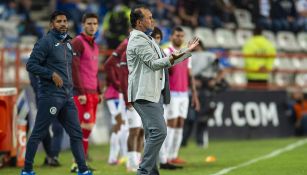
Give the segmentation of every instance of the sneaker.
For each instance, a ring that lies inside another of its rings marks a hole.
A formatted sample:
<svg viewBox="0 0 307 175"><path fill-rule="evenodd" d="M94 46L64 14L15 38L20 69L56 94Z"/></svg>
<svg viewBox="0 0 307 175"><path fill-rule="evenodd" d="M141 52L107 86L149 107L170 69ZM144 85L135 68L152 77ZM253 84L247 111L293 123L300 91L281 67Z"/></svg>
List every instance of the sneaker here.
<svg viewBox="0 0 307 175"><path fill-rule="evenodd" d="M185 164L186 162L186 161L178 157L177 158L170 160L169 163L174 164Z"/></svg>
<svg viewBox="0 0 307 175"><path fill-rule="evenodd" d="M77 173L77 175L93 175L93 173L89 170L88 170L82 173L80 172Z"/></svg>
<svg viewBox="0 0 307 175"><path fill-rule="evenodd" d="M53 157L55 158L51 158L48 163L48 165L54 167L58 167L62 165L60 164L57 157Z"/></svg>
<svg viewBox="0 0 307 175"><path fill-rule="evenodd" d="M114 161L108 162L108 164L113 166L114 165L118 165L119 163L119 161L115 160L117 161Z"/></svg>
<svg viewBox="0 0 307 175"><path fill-rule="evenodd" d="M20 174L21 175L35 175L35 172L34 171L28 172L27 172L24 170L22 170Z"/></svg>
<svg viewBox="0 0 307 175"><path fill-rule="evenodd" d="M45 157L43 164L43 166L48 166L49 162L48 164L49 160L48 162L48 157Z"/></svg>
<svg viewBox="0 0 307 175"><path fill-rule="evenodd" d="M180 166L174 165L170 163L163 163L165 164L160 163L160 169L165 169L170 170L181 169L184 167Z"/></svg>
<svg viewBox="0 0 307 175"><path fill-rule="evenodd" d="M127 171L128 173L131 172L137 172L137 170L138 168L127 167Z"/></svg>
<svg viewBox="0 0 307 175"><path fill-rule="evenodd" d="M121 165L124 164L128 161L128 157L126 156L121 157L118 161L118 165L119 164Z"/></svg>
<svg viewBox="0 0 307 175"><path fill-rule="evenodd" d="M76 163L73 163L70 170L71 173L77 173L78 171L78 167Z"/></svg>

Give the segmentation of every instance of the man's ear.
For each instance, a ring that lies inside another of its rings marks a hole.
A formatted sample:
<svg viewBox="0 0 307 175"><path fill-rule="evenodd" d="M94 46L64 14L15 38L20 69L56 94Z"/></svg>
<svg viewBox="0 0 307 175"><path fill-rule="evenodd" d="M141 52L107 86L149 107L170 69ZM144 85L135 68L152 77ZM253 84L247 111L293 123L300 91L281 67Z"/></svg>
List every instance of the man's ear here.
<svg viewBox="0 0 307 175"><path fill-rule="evenodd" d="M51 23L50 21L49 26L52 30L53 28L52 21Z"/></svg>

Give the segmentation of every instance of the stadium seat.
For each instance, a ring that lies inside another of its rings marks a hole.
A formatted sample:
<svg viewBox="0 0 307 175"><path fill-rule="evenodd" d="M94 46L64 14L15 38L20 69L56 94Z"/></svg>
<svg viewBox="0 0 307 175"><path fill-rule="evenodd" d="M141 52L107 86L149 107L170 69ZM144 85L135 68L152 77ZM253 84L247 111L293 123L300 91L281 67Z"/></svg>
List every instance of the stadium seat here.
<svg viewBox="0 0 307 175"><path fill-rule="evenodd" d="M236 20L238 23L239 28L248 29L253 29L254 27L254 23L253 25L252 20L250 12L246 10L242 9L236 9L234 12L234 13Z"/></svg>
<svg viewBox="0 0 307 175"><path fill-rule="evenodd" d="M265 30L262 32L263 36L264 36L273 43L274 46L278 48L277 43L276 45L276 40L275 36L273 32L268 30Z"/></svg>
<svg viewBox="0 0 307 175"><path fill-rule="evenodd" d="M219 46L226 49L235 49L239 47L237 43L236 39L233 32L231 30L219 28L220 29L216 29L215 33L217 44L218 42L218 46Z"/></svg>
<svg viewBox="0 0 307 175"><path fill-rule="evenodd" d="M235 57L236 56L231 56L230 58L229 56L229 61L232 67L240 68L244 68L245 63L243 58Z"/></svg>
<svg viewBox="0 0 307 175"><path fill-rule="evenodd" d="M305 73L300 73L295 75L295 80L294 80L296 85L301 86L307 86L307 74Z"/></svg>
<svg viewBox="0 0 307 175"><path fill-rule="evenodd" d="M207 48L215 48L217 47L217 43L214 36L213 31L209 28L199 27L195 29L195 35L200 38L200 40L206 49Z"/></svg>
<svg viewBox="0 0 307 175"><path fill-rule="evenodd" d="M253 33L251 32L253 31L247 30L238 29L236 32L236 38L239 46L241 47L245 44L248 39L252 37Z"/></svg>
<svg viewBox="0 0 307 175"><path fill-rule="evenodd" d="M182 26L183 31L184 29L185 35L185 41L187 42L191 40L194 36L193 37L193 32L191 28L186 26Z"/></svg>
<svg viewBox="0 0 307 175"><path fill-rule="evenodd" d="M277 33L277 43L280 48L285 51L292 52L299 51L300 49L299 45L298 44L295 36L294 33L290 32L282 31Z"/></svg>
<svg viewBox="0 0 307 175"><path fill-rule="evenodd" d="M276 86L280 86L284 87L290 85L292 83L292 79L293 75L285 72L280 72L276 73L273 77L274 77L273 80L274 84L278 85Z"/></svg>
<svg viewBox="0 0 307 175"><path fill-rule="evenodd" d="M211 64L212 65L216 58L216 54L211 52L194 52L192 55L192 71L193 75L201 75L205 77L213 77L216 72Z"/></svg>
<svg viewBox="0 0 307 175"><path fill-rule="evenodd" d="M301 32L297 34L297 40L299 45L301 49L302 50L306 52L307 50L307 32Z"/></svg>

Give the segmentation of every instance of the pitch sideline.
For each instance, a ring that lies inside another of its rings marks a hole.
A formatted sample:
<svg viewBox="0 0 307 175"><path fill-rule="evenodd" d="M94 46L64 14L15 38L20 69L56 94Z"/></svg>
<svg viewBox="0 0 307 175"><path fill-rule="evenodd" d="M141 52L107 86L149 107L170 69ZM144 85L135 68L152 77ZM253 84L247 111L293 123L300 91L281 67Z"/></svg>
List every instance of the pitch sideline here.
<svg viewBox="0 0 307 175"><path fill-rule="evenodd" d="M210 175L223 175L228 173L236 169L242 168L243 167L248 166L259 161L269 159L277 156L285 152L286 152L290 151L307 143L307 139L302 139L304 140L300 140L294 143L290 144L283 148L275 150L268 154L254 159L248 161L243 163L236 166L234 166L223 169L216 173Z"/></svg>

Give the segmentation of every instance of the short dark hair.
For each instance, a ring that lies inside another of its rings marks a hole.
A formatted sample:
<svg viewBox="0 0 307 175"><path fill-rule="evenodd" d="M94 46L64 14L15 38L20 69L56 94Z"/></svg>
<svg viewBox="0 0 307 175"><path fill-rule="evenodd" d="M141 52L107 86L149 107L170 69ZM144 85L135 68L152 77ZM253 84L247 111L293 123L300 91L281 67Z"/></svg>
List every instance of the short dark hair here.
<svg viewBox="0 0 307 175"><path fill-rule="evenodd" d="M171 35L172 35L176 32L184 32L183 28L179 26L177 26L173 28L172 31Z"/></svg>
<svg viewBox="0 0 307 175"><path fill-rule="evenodd" d="M86 19L91 18L96 18L98 20L99 19L97 14L93 13L85 13L82 17L82 23L85 23Z"/></svg>
<svg viewBox="0 0 307 175"><path fill-rule="evenodd" d="M161 36L161 41L163 38L163 34L161 30L157 27L154 27L154 29L151 34L151 37L155 38L158 34L159 35Z"/></svg>
<svg viewBox="0 0 307 175"><path fill-rule="evenodd" d="M63 11L57 11L59 10L55 11L50 15L50 20L49 18L50 22L53 22L56 18L58 16L62 15L66 16L67 19L68 17L67 13Z"/></svg>
<svg viewBox="0 0 307 175"><path fill-rule="evenodd" d="M144 14L142 13L141 9L147 9L149 10L146 6L140 5L138 6L137 6L131 9L130 18L130 22L133 29L134 27L135 29L137 20L140 20L144 18Z"/></svg>
<svg viewBox="0 0 307 175"><path fill-rule="evenodd" d="M263 26L257 25L256 26L253 30L253 35L262 35L263 28L261 27Z"/></svg>

